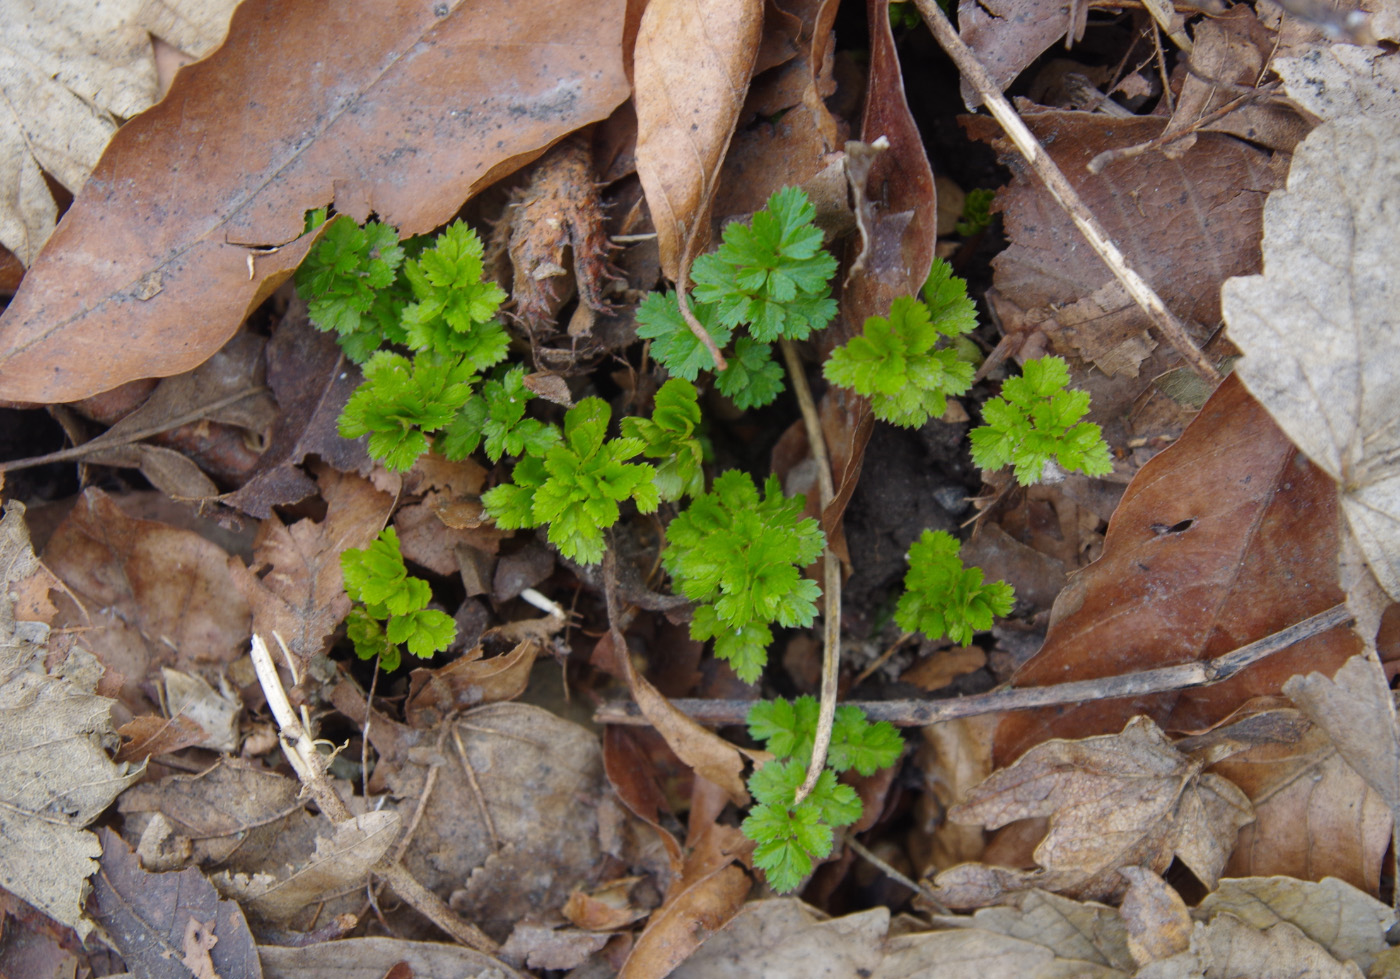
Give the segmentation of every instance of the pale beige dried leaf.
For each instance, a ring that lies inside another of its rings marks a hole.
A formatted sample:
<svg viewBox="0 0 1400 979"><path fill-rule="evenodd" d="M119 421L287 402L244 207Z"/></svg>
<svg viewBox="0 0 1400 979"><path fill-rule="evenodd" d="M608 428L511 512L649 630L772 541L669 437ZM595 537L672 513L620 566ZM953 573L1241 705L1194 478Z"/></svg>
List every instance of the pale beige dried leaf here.
<svg viewBox="0 0 1400 979"><path fill-rule="evenodd" d="M1286 188L1270 195L1264 211L1264 274L1228 280L1222 290L1223 311L1232 341L1246 353L1236 370L1293 442L1340 485L1342 509L1380 584L1392 598L1400 598L1400 430L1395 423L1395 407L1400 397L1400 276L1395 275L1395 257L1400 250L1393 204L1400 196L1400 63L1378 50L1329 43L1276 62L1291 97L1325 121L1296 148Z"/></svg>
<svg viewBox="0 0 1400 979"><path fill-rule="evenodd" d="M414 979L525 979L522 975L492 956L465 947L433 942L374 937L349 939L300 947L260 946L257 951L265 979L384 979L400 964L406 965Z"/></svg>
<svg viewBox="0 0 1400 979"><path fill-rule="evenodd" d="M1256 929L1230 914L1219 914L1207 925L1198 925L1193 938L1193 951L1207 964L1206 974L1212 979L1361 979L1363 972L1353 963L1340 963L1295 926L1287 922L1281 922L1266 929Z"/></svg>
<svg viewBox="0 0 1400 979"><path fill-rule="evenodd" d="M15 622L11 588L40 569L32 551L20 502L10 501L0 522L0 703L0 885L54 919L86 935L92 926L81 913L85 881L96 869L102 845L85 829L142 772L112 763L107 751L117 742L110 723L111 700L92 693L99 674L90 654L76 648L52 675L44 668L46 628Z"/></svg>
<svg viewBox="0 0 1400 979"><path fill-rule="evenodd" d="M400 825L400 815L392 810L366 813L334 825L316 839L315 850L301 865L250 875L221 872L211 879L220 892L271 921L285 923L308 907L337 895L361 883L397 837Z"/></svg>
<svg viewBox="0 0 1400 979"><path fill-rule="evenodd" d="M233 753L238 747L238 721L243 706L241 700L226 686L224 692L215 691L202 677L166 667L161 670L166 692L166 706L169 716L187 718L197 724L207 735L198 746L225 753Z"/></svg>
<svg viewBox="0 0 1400 979"><path fill-rule="evenodd" d="M647 5L637 35L634 66L634 100L638 126L636 166L657 233L663 272L674 281L704 242L717 178L749 86L763 24L763 0L655 0Z"/></svg>
<svg viewBox="0 0 1400 979"><path fill-rule="evenodd" d="M952 720L922 728L923 743L918 756L918 769L925 773L927 792L920 795L915 803L920 815L933 829L928 860L933 870L946 869L959 863L980 859L986 846L982 828L952 822L942 818L946 810L965 797L968 791L985 780L992 772L991 750L992 736L997 720L995 715Z"/></svg>
<svg viewBox="0 0 1400 979"><path fill-rule="evenodd" d="M801 979L821 975L868 975L881 961L881 944L889 925L889 910L882 907L832 919L794 897L750 902L670 975L675 979L746 979L759 975L772 979Z"/></svg>
<svg viewBox="0 0 1400 979"><path fill-rule="evenodd" d="M1082 898L1116 897L1127 887L1117 869L1138 864L1163 872L1175 854L1208 886L1213 885L1228 858L1238 830L1254 818L1247 798L1233 784L1218 776L1200 774L1200 764L1179 754L1151 720L1136 716L1121 733L1073 741L1053 740L1034 747L1008 768L995 773L949 814L951 819L995 828L1021 819L1049 817L1049 831L1033 854L1040 870L1026 872L968 864L938 875L934 887L951 907L994 903L1008 891L1039 887Z"/></svg>
<svg viewBox="0 0 1400 979"><path fill-rule="evenodd" d="M900 935L887 940L885 958L871 979L1041 979L1126 979L1132 973L1095 963L1063 958L1039 942L973 929Z"/></svg>
<svg viewBox="0 0 1400 979"><path fill-rule="evenodd" d="M1292 923L1341 962L1353 961L1364 970L1369 970L1377 955L1387 949L1386 932L1396 920L1394 909L1344 882L1330 877L1318 882L1302 881L1288 876L1223 879L1219 888L1200 901L1199 911L1207 915L1228 912L1256 929L1264 930L1281 921Z"/></svg>
<svg viewBox="0 0 1400 979"><path fill-rule="evenodd" d="M1173 957L1189 949L1193 925L1189 912L1181 896L1158 875L1140 867L1125 867L1119 872L1131 883L1119 909L1128 931L1127 941L1134 960L1141 965Z"/></svg>
<svg viewBox="0 0 1400 979"><path fill-rule="evenodd" d="M6 191L0 205L0 242L28 266L53 230L57 208L42 176L46 172L74 194L80 190L121 120L138 114L160 97L150 33L194 54L207 53L224 35L236 0L162 0L111 0L97 5L86 0L0 0L0 21L6 28L0 43L0 85L6 97L0 104L0 185Z"/></svg>
<svg viewBox="0 0 1400 979"><path fill-rule="evenodd" d="M1312 721L1325 731L1347 763L1382 797L1393 812L1400 806L1400 739L1397 735L1395 709L1385 671L1373 651L1350 658L1331 679L1317 672L1290 678L1284 685L1284 691Z"/></svg>
<svg viewBox="0 0 1400 979"><path fill-rule="evenodd" d="M1060 958L1128 971L1135 968L1123 919L1115 909L1092 902L1078 902L1050 892L1034 890L1013 895L1007 905L981 909L971 916L940 916L933 920L941 928L974 928L1044 945Z"/></svg>

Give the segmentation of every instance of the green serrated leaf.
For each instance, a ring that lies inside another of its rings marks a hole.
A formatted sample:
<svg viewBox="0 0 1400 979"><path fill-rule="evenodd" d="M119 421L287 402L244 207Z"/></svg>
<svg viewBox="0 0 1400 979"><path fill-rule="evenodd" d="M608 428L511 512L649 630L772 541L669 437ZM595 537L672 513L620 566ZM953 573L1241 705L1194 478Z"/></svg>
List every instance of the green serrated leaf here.
<svg viewBox="0 0 1400 979"><path fill-rule="evenodd" d="M934 641L945 635L960 645L970 644L974 633L989 630L995 617L1008 615L1014 604L1014 589L1005 582L984 583L981 568L965 568L958 555L958 541L946 532L926 530L908 551L909 569L905 577L906 593L899 599L895 621L904 631L921 633Z"/></svg>
<svg viewBox="0 0 1400 979"><path fill-rule="evenodd" d="M691 330L682 316L676 293L650 293L637 308L636 316L638 338L651 340L651 356L674 376L694 382L701 371L714 370L715 362L709 352ZM729 343L732 329L718 321L714 306L692 304L695 316L719 348Z"/></svg>

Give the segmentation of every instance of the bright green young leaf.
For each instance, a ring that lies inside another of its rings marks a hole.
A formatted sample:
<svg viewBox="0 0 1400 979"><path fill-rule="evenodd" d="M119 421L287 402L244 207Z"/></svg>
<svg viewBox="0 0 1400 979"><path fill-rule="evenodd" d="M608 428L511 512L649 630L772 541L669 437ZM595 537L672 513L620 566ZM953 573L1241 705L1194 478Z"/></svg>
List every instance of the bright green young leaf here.
<svg viewBox="0 0 1400 979"><path fill-rule="evenodd" d="M965 567L959 557L960 543L947 532L926 530L908 552L909 567L905 577L905 593L898 602L895 619L900 628L908 632L919 632L934 641L945 635L960 645L970 644L974 633L990 630L994 618L1009 614L1015 602L1014 589L1004 581L984 583L982 569Z"/></svg>
<svg viewBox="0 0 1400 979"><path fill-rule="evenodd" d="M493 318L507 294L493 282L483 281L483 246L475 231L459 220L448 226L418 258L405 262L403 271L416 300L404 309L403 320L407 344L412 350L464 357L476 370L483 371L505 358L509 340L501 324Z"/></svg>
<svg viewBox="0 0 1400 979"><path fill-rule="evenodd" d="M834 841L833 828L852 824L860 818L863 806L853 788L839 783L831 769L824 770L809 796L796 806L792 803L805 775L805 764L795 759L771 762L758 769L749 779L748 787L756 802L741 827L745 835L756 842L754 864L764 871L769 883L777 892L793 891L811 871L814 859L823 859L831 854Z"/></svg>
<svg viewBox="0 0 1400 979"><path fill-rule="evenodd" d="M552 446L540 460L527 456L513 469L514 484L502 484L482 496L488 512L501 527L509 529L548 525L547 537L565 557L583 564L595 564L602 560L604 545L603 532L620 518L619 503L632 498L642 512L653 512L659 504L659 495L654 482L655 470L650 464L627 462L642 452L646 444L639 438L606 439L606 429L612 413L606 402L596 398L585 398L566 413L563 441Z"/></svg>
<svg viewBox="0 0 1400 979"><path fill-rule="evenodd" d="M716 637L716 655L728 659L744 682L754 682L766 661L766 647L772 637L767 624L777 622L788 627L810 625L815 616L819 585L801 576L799 569L818 559L826 542L815 520L802 517L803 497L784 498L777 477L769 477L762 498L748 473L731 469L717 478L709 492L696 497L667 527L663 563L678 590L698 606L691 630L694 638Z"/></svg>
<svg viewBox="0 0 1400 979"><path fill-rule="evenodd" d="M434 448L450 460L461 460L470 455L484 440L486 456L495 463L505 455L542 457L561 437L557 427L525 416L526 405L535 395L524 384L525 368L518 366L506 371L498 371L496 377L484 384L478 397L471 398L434 443Z"/></svg>
<svg viewBox="0 0 1400 979"><path fill-rule="evenodd" d="M358 387L347 403L339 419L339 433L347 439L369 434L368 449L371 456L382 461L389 469L406 470L428 449L427 435L446 426L469 399L477 375L466 359L420 355L411 360L387 351L378 351L364 366L365 382Z"/></svg>
<svg viewBox="0 0 1400 979"><path fill-rule="evenodd" d="M651 340L651 356L674 376L694 381L701 371L713 370L715 366L712 356L691 330L682 316L676 293L649 293L636 310L638 338ZM722 347L729 342L732 332L731 328L718 322L714 307L694 303L692 311L718 347Z"/></svg>
<svg viewBox="0 0 1400 979"><path fill-rule="evenodd" d="M742 410L765 406L777 398L783 389L783 370L773 357L770 345L741 336L735 343L733 353L728 359L727 368L716 376L716 388Z"/></svg>
<svg viewBox="0 0 1400 979"><path fill-rule="evenodd" d="M442 611L426 609L432 594L425 580L408 575L396 531L391 527L386 529L365 549L348 548L340 554L346 594L357 604L347 620L347 634L361 659L380 657L380 666L392 672L400 663L399 645L406 643L412 655L425 659L448 647L455 637L456 627L451 617Z"/></svg>
<svg viewBox="0 0 1400 979"><path fill-rule="evenodd" d="M404 337L399 321L409 293L399 271L405 256L394 227L372 221L362 227L342 216L333 222L297 271L295 280L299 294L307 301L309 319L318 329L335 332L349 359L361 364L384 343L403 343Z"/></svg>
<svg viewBox="0 0 1400 979"><path fill-rule="evenodd" d="M703 465L707 448L698 433L701 420L697 390L691 382L682 378L671 378L656 393L652 418L628 417L621 421L623 436L641 440L645 445L642 455L657 461L655 481L661 500L674 501L686 496L696 496L704 491Z"/></svg>
<svg viewBox="0 0 1400 979"><path fill-rule="evenodd" d="M1078 471L1096 477L1112 472L1112 462L1099 425L1081 420L1091 407L1088 392L1067 388L1069 377L1067 364L1061 358L1050 356L1025 362L1022 375L1005 381L1000 396L983 404L983 424L970 432L973 461L982 468L992 470L1011 465L1017 482L1026 486L1040 481L1046 476L1047 464L1053 459L1065 472Z"/></svg>

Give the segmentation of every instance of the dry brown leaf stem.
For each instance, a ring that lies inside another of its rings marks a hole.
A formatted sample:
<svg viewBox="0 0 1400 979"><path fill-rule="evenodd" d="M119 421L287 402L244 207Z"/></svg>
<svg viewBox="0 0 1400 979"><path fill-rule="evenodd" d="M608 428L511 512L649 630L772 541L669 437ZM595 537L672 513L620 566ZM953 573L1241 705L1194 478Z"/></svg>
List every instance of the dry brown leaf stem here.
<svg viewBox="0 0 1400 979"><path fill-rule="evenodd" d="M267 391L265 387L256 385L204 405L155 425L108 439L100 435L85 443L44 455L0 462L0 473L82 458L97 451L135 443L150 437L205 418L222 409Z"/></svg>
<svg viewBox="0 0 1400 979"><path fill-rule="evenodd" d="M994 713L1169 692L1221 682L1273 653L1350 621L1351 613L1342 603L1217 658L1123 675L1038 687L1006 688L977 695L939 700L848 701L851 705L861 708L872 721L886 720L898 726L923 726L957 718ZM670 703L700 723L720 725L745 723L753 701L678 699ZM646 724L635 704L616 703L603 706L594 714L597 723Z"/></svg>
<svg viewBox="0 0 1400 979"><path fill-rule="evenodd" d="M250 653L256 672L270 708L278 725L283 750L306 790L310 792L323 813L335 824L354 818L326 775L325 761L291 705L276 668L263 640L256 633L252 638ZM385 860L374 868L374 873L386 881L400 897L461 944L485 953L494 953L498 947L496 943L473 925L464 921L438 896L424 887L397 860ZM292 657L287 653L287 662L292 663Z"/></svg>
<svg viewBox="0 0 1400 979"><path fill-rule="evenodd" d="M801 802L813 789L824 768L833 730L839 677L841 598L840 561L828 545L823 552L823 597L824 601L823 650L819 714L812 754L804 782L795 795L794 805ZM783 339L780 344L793 389L798 401L811 452L817 471L821 512L825 513L835 495L833 477L817 408L799 356L790 341Z"/></svg>
<svg viewBox="0 0 1400 979"><path fill-rule="evenodd" d="M1147 282L1129 266L1125 257L1058 167L1016 113L988 72L958 35L934 0L914 0L915 6L937 40L981 98L1021 154L1041 178L1052 195L1121 284L1166 339L1196 373L1214 387L1222 378L1209 360L1196 346L1179 321Z"/></svg>

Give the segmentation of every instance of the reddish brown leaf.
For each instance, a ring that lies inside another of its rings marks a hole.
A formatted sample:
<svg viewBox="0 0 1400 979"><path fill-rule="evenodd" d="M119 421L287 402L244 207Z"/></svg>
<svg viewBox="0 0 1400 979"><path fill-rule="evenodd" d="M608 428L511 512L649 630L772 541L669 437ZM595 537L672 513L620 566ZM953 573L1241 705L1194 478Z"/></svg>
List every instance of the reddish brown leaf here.
<svg viewBox="0 0 1400 979"><path fill-rule="evenodd" d="M708 221L720 169L747 91L758 50L763 20L763 0L652 0L642 16L634 53L635 102L638 124L636 165L657 232L663 273L676 281L708 237Z"/></svg>
<svg viewBox="0 0 1400 979"><path fill-rule="evenodd" d="M142 761L151 756L177 751L183 748L199 744L207 738L207 734L200 725L188 717L183 715L167 718L154 715L146 715L136 718L119 728L118 733L128 741L121 746L114 759L118 763L128 761Z"/></svg>
<svg viewBox="0 0 1400 979"><path fill-rule="evenodd" d="M751 887L751 880L741 867L728 863L683 886L652 916L618 975L618 979L661 979L669 974L709 937L719 930L739 911Z"/></svg>
<svg viewBox="0 0 1400 979"><path fill-rule="evenodd" d="M1335 485L1292 446L1236 378L1227 378L1179 442L1144 465L1128 488L1108 528L1102 557L1074 578L1056 602L1045 646L1014 676L1018 687L1110 676L1218 656L1332 606L1343 599L1337 584L1338 523ZM1315 670L1329 675L1360 648L1354 635L1340 626L1276 654L1222 683L1189 691L1015 714L1004 719L997 733L997 756L1003 763L1051 736L1072 738L1115 731L1133 714L1148 714L1169 730L1198 731L1220 722L1250 697L1278 693L1290 675Z"/></svg>
<svg viewBox="0 0 1400 979"><path fill-rule="evenodd" d="M421 729L435 726L446 714L478 705L514 699L522 694L528 684L530 671L541 648L537 641L527 639L505 654L482 660L480 647L438 669L414 669L410 675L410 690L406 713L410 725Z"/></svg>
<svg viewBox="0 0 1400 979"><path fill-rule="evenodd" d="M673 871L679 874L682 866L682 851L674 835L660 823L663 811L667 810L666 794L658 780L656 769L642 743L648 735L610 724L603 731L603 756L605 772L611 786L628 809L656 831L666 851Z"/></svg>
<svg viewBox="0 0 1400 979"><path fill-rule="evenodd" d="M117 834L105 829L101 831L103 851L100 868L93 881L93 917L103 926L104 936L134 972L145 976L187 979L203 960L218 976L262 977L257 951L242 912L236 902L221 899L211 884L195 869L168 874L152 874L142 870L136 857Z"/></svg>
<svg viewBox="0 0 1400 979"><path fill-rule="evenodd" d="M506 0L469 4L318 3L251 0L237 9L227 43L208 59L182 70L165 100L121 129L0 321L0 398L45 402L74 400L136 377L177 373L198 364L229 337L246 314L292 272L312 242L301 233L305 211L329 203L360 221L373 212L406 235L426 232L448 220L475 191L529 161L564 134L606 116L628 93L621 49L624 3L578 5L564 0L524 5Z"/></svg>

